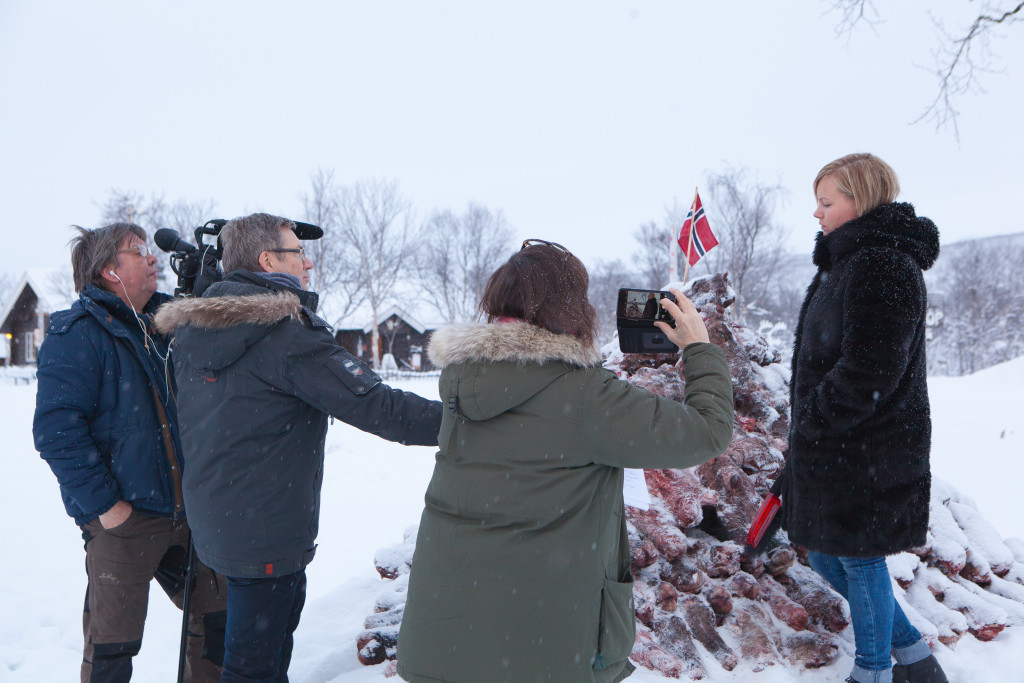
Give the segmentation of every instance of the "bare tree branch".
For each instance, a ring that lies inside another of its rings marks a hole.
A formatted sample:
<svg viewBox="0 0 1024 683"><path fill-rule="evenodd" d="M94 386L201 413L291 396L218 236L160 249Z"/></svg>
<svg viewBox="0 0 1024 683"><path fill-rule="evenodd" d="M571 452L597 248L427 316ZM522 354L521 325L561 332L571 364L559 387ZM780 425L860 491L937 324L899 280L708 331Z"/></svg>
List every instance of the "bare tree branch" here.
<svg viewBox="0 0 1024 683"><path fill-rule="evenodd" d="M669 275L669 258L671 242L676 236L670 226L658 225L654 220L640 225L632 234L640 248L632 253L632 259L646 288L654 289L659 288L667 282Z"/></svg>
<svg viewBox="0 0 1024 683"><path fill-rule="evenodd" d="M15 279L8 273L4 272L0 272L0 305L6 303L9 296L11 296L16 283Z"/></svg>
<svg viewBox="0 0 1024 683"><path fill-rule="evenodd" d="M100 207L100 223L128 222L137 224L151 236L157 230L163 228L174 228L184 240L194 243L194 229L211 219L217 203L211 199L204 201L193 202L182 198L169 205L161 195L153 194L148 198L142 193L135 190L112 189L106 200ZM168 255L159 250L154 250L157 260L158 278L162 289L169 290L173 287Z"/></svg>
<svg viewBox="0 0 1024 683"><path fill-rule="evenodd" d="M1019 14L1024 8L1024 2L1020 2L1017 6L996 16L982 14L977 17L965 34L958 38L951 37L945 30L940 21L935 20L936 26L950 43L937 52L935 73L939 82L939 90L934 100L913 123L927 119L934 122L938 130L948 124L953 126L955 138L959 141L959 131L957 123L958 112L953 105L953 100L961 95L982 91L975 73L993 71L989 67L991 51L987 41L987 35L994 26L1019 20ZM972 50L977 45L981 54L976 57Z"/></svg>
<svg viewBox="0 0 1024 683"><path fill-rule="evenodd" d="M346 247L346 238L341 226L341 190L334 184L334 170L319 169L311 177L311 191L300 196L304 207L304 219L322 228L325 235L320 239L309 242L304 246L314 266L311 272L311 288L318 292L324 305L325 315L329 315L336 324L353 312L366 299L359 276L359 271L351 250Z"/></svg>
<svg viewBox="0 0 1024 683"><path fill-rule="evenodd" d="M394 296L400 277L405 275L419 243L417 230L413 227L410 202L399 193L397 181L372 180L360 182L339 191L339 233L345 243L344 247L352 251L360 288L372 310L373 356L375 368L379 368L379 312L384 303Z"/></svg>
<svg viewBox="0 0 1024 683"><path fill-rule="evenodd" d="M929 120L935 123L937 130L949 125L953 127L955 137L959 142L959 131L957 123L958 112L954 105L956 99L965 94L982 91L976 73L994 71L989 67L991 51L987 41L989 34L996 26L1013 23L1024 19L1024 2L1020 2L1011 9L1002 10L985 8L978 15L967 30L958 36L947 31L940 20L933 17L933 22L942 35L945 42L934 54L935 62L934 73L938 82L938 91L933 101L913 123ZM842 13L835 30L839 35L852 33L860 23L877 23L865 17L868 12L878 15L871 0L832 0L831 9Z"/></svg>
<svg viewBox="0 0 1024 683"><path fill-rule="evenodd" d="M592 267L588 268L589 274L588 298L597 311L599 327L599 341L603 343L611 340L616 330L616 310L619 289L635 286L640 276L632 272L620 259L610 261L599 260ZM655 285L660 287L662 283Z"/></svg>
<svg viewBox="0 0 1024 683"><path fill-rule="evenodd" d="M708 205L710 217L713 209L713 229L719 241L719 246L709 251L702 261L710 272L728 272L737 294L737 302L734 308L738 319L742 321L749 310L757 305L772 287L780 261L784 255L787 232L774 219L774 211L784 192L781 184L763 184L752 177L749 169L741 168L708 175L708 185L711 201Z"/></svg>
<svg viewBox="0 0 1024 683"><path fill-rule="evenodd" d="M835 28L837 35L851 34L859 24L864 23L872 27L879 22L879 15L871 0L834 0L830 11L837 11L842 15ZM868 18L869 12L875 18Z"/></svg>
<svg viewBox="0 0 1024 683"><path fill-rule="evenodd" d="M180 199L166 207L164 214L155 227L170 228L176 230L181 238L191 243L195 243L195 229L203 225L209 220L215 217L216 201L212 199L201 201L191 201Z"/></svg>
<svg viewBox="0 0 1024 683"><path fill-rule="evenodd" d="M493 212L485 206L471 203L461 217L448 210L435 212L423 228L425 240L418 254L416 266L423 298L433 305L447 323L469 321L477 318L477 306L481 298L488 277L513 250L512 232L500 210Z"/></svg>
<svg viewBox="0 0 1024 683"><path fill-rule="evenodd" d="M154 194L147 199L143 193L133 190L112 189L103 205L100 206L100 219L102 223L127 222L136 224L148 230L162 227L159 223L165 212L165 204L162 196Z"/></svg>
<svg viewBox="0 0 1024 683"><path fill-rule="evenodd" d="M47 283L49 290L47 303L52 306L57 310L70 307L75 302L75 288L72 268L69 266L65 266L57 270L52 271L48 274Z"/></svg>

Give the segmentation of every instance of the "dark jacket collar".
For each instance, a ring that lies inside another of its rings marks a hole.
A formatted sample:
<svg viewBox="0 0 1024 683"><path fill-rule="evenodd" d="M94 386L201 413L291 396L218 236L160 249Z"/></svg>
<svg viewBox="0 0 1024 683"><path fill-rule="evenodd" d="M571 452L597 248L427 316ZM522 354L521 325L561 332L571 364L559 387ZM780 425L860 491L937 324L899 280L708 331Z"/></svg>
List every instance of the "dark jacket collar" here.
<svg viewBox="0 0 1024 683"><path fill-rule="evenodd" d="M94 285L87 285L80 295L80 300L87 309L89 303L96 305L119 320L130 321L134 324L134 311L123 299L111 292ZM168 296L156 292L148 301L140 315L152 314L159 306L167 300Z"/></svg>
<svg viewBox="0 0 1024 683"><path fill-rule="evenodd" d="M264 294L271 292L288 292L297 296L302 306L315 314L317 310L319 297L317 293L285 285L266 278L257 273L244 270L236 270L228 273L223 280L210 286L204 293L203 297L231 295L241 295Z"/></svg>
<svg viewBox="0 0 1024 683"><path fill-rule="evenodd" d="M168 339L155 333L149 318L164 304L172 301L173 297L159 292L153 294L137 318L133 309L118 296L97 286L88 285L69 311L57 313L51 319L51 331L63 334L78 317L91 316L112 336L126 341L139 359L150 382L162 392L166 386L166 375L161 370L161 360L167 353ZM149 332L143 333L142 326Z"/></svg>
<svg viewBox="0 0 1024 683"><path fill-rule="evenodd" d="M814 263L823 270L829 270L833 264L845 256L861 249L876 247L885 247L895 249L912 257L923 271L929 269L938 257L940 248L938 229L932 221L924 217L917 217L912 205L908 203L892 203L882 205L860 217L850 221L828 234L818 233L813 257Z"/></svg>

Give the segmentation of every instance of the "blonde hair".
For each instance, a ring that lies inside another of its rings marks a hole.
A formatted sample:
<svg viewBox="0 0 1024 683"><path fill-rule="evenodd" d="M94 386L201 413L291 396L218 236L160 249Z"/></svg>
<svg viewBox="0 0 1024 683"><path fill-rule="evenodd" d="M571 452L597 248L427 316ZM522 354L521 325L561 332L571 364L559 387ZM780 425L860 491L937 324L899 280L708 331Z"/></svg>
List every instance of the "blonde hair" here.
<svg viewBox="0 0 1024 683"><path fill-rule="evenodd" d="M830 177L834 180L837 190L853 200L859 217L879 206L894 202L900 191L899 182L895 172L887 163L875 156L867 153L857 153L844 156L824 166L818 173L813 186L816 196L818 186L823 179Z"/></svg>

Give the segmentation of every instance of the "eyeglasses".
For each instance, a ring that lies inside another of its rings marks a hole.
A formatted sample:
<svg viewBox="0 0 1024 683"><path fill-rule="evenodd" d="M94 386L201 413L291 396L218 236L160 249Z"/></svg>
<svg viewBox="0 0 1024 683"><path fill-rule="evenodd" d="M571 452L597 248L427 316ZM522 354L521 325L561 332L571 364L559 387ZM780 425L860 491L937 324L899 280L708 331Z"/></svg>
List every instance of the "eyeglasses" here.
<svg viewBox="0 0 1024 683"><path fill-rule="evenodd" d="M521 251L533 246L550 246L563 254L563 262L567 261L571 253L569 250L560 244L539 239L527 239L523 241L520 252Z"/></svg>
<svg viewBox="0 0 1024 683"><path fill-rule="evenodd" d="M271 249L266 251L278 253L296 253L300 255L300 258L304 260L306 257L303 247L297 248L285 248Z"/></svg>
<svg viewBox="0 0 1024 683"><path fill-rule="evenodd" d="M136 243L127 249L119 250L116 254L129 253L136 253L143 258L147 258L151 253L147 245L143 243Z"/></svg>

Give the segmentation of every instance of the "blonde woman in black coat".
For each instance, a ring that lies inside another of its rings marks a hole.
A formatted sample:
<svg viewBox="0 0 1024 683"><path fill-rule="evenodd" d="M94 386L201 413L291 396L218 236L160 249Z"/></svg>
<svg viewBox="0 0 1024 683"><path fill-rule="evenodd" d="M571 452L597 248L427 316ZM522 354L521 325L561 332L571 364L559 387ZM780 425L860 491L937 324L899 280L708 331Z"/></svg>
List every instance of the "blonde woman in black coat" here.
<svg viewBox="0 0 1024 683"><path fill-rule="evenodd" d="M848 681L875 683L897 681L940 683L947 680L928 646L895 601L885 557L926 543L930 490L930 421L925 358L925 318L927 299L922 272L933 264L939 253L938 230L928 218L917 217L911 204L894 202L900 188L895 173L885 162L869 154L852 154L825 165L814 181L820 229L813 256L818 271L807 292L796 333L792 386L792 426L787 468L782 480L783 522L792 542L807 547L811 566L849 601L856 644L855 664Z"/></svg>

